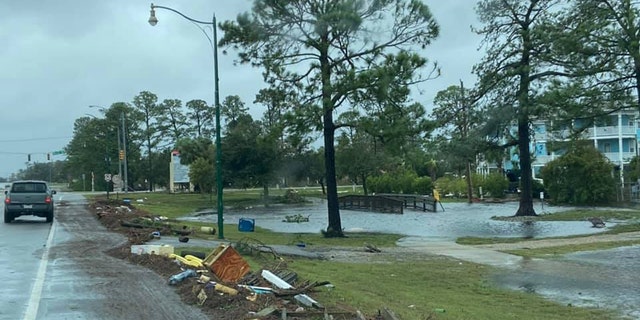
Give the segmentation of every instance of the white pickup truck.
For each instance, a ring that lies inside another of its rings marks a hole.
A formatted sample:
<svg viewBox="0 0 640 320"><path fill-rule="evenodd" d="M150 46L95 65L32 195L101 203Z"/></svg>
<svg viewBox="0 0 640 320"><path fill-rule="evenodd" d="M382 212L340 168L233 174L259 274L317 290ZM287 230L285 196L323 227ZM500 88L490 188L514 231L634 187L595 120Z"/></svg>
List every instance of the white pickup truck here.
<svg viewBox="0 0 640 320"><path fill-rule="evenodd" d="M54 203L53 196L57 192L49 188L47 182L36 180L14 181L8 190L5 190L4 211L4 223L11 223L17 217L24 215L32 215L40 217L45 217L47 222L52 222L54 214Z"/></svg>

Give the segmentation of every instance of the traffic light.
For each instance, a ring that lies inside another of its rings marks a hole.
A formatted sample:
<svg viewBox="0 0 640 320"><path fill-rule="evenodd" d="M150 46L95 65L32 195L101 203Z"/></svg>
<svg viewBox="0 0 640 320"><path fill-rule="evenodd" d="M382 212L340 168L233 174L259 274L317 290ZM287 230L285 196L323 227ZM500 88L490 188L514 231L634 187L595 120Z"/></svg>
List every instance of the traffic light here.
<svg viewBox="0 0 640 320"><path fill-rule="evenodd" d="M47 160L50 161L51 160L51 156L50 153L47 153Z"/></svg>
<svg viewBox="0 0 640 320"><path fill-rule="evenodd" d="M120 160L124 160L124 150L120 150L119 153L119 158Z"/></svg>
<svg viewBox="0 0 640 320"><path fill-rule="evenodd" d="M32 161L31 160L31 156L32 155L28 154L28 162Z"/></svg>

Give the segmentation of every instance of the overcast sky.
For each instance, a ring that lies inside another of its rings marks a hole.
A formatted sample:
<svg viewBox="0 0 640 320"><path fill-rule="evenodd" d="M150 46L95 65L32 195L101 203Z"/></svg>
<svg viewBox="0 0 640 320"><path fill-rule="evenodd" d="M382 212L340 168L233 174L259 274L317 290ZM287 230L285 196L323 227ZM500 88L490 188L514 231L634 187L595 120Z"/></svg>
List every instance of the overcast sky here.
<svg viewBox="0 0 640 320"><path fill-rule="evenodd" d="M159 100L178 98L184 102L194 99L202 99L213 104L213 67L212 50L203 33L190 23L176 14L165 10L157 10L158 25L152 28L148 23L150 0L0 0L0 177L6 177L26 167L27 155L35 162L46 162L46 153L64 149L72 137L74 120L87 114L100 115L98 110L89 106L107 106L120 101L129 102L141 91L147 90L156 94ZM470 31L470 25L478 26L473 0L426 0L441 28L440 37L426 49L426 56L441 65L442 75L437 79L421 84L413 98L430 108L436 92L462 80L470 87L476 81L470 69L483 55L477 51L481 38ZM262 108L252 105L255 95L264 85L259 70L246 66L234 66L232 61L236 56L219 54L220 100L229 95L239 95L257 118L261 117ZM157 0L154 4L171 7L197 20L211 21L214 11L219 22L236 18L237 14L251 9L251 0ZM53 160L62 160L65 156L54 156Z"/></svg>

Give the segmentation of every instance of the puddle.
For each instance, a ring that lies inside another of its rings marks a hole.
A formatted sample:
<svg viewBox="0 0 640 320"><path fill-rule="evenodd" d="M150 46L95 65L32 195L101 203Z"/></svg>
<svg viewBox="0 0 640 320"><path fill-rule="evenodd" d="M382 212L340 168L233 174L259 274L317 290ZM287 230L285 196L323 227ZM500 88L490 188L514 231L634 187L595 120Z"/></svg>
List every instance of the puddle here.
<svg viewBox="0 0 640 320"><path fill-rule="evenodd" d="M520 268L513 270L501 270L500 274L494 275L493 280L500 285L515 290L539 294L559 302L576 306L616 309L625 315L640 320L640 275L637 271L640 266L640 246L631 246L612 249L568 254L561 259L552 261L535 259L523 262Z"/></svg>

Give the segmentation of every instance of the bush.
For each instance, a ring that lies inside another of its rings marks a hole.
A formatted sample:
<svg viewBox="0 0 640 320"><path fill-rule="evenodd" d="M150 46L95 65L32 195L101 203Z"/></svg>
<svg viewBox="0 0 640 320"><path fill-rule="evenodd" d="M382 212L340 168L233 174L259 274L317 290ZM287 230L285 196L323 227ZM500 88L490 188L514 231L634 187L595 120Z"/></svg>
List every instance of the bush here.
<svg viewBox="0 0 640 320"><path fill-rule="evenodd" d="M596 205L607 204L613 201L616 195L615 180L612 174L614 166L606 157L591 145L578 145L571 148L559 158L548 163L541 171L541 177L543 178L545 187L552 201L559 204L582 205Z"/></svg>
<svg viewBox="0 0 640 320"><path fill-rule="evenodd" d="M368 177L367 180L368 189L372 192L377 193L393 193L416 194L430 194L433 187L433 183L429 177L418 177L414 172L406 172L398 174L390 173L375 177Z"/></svg>
<svg viewBox="0 0 640 320"><path fill-rule="evenodd" d="M492 197L497 198L501 198L505 197L505 192L509 187L509 182L507 178L501 174L497 173L492 173L485 178L483 182L483 189Z"/></svg>

